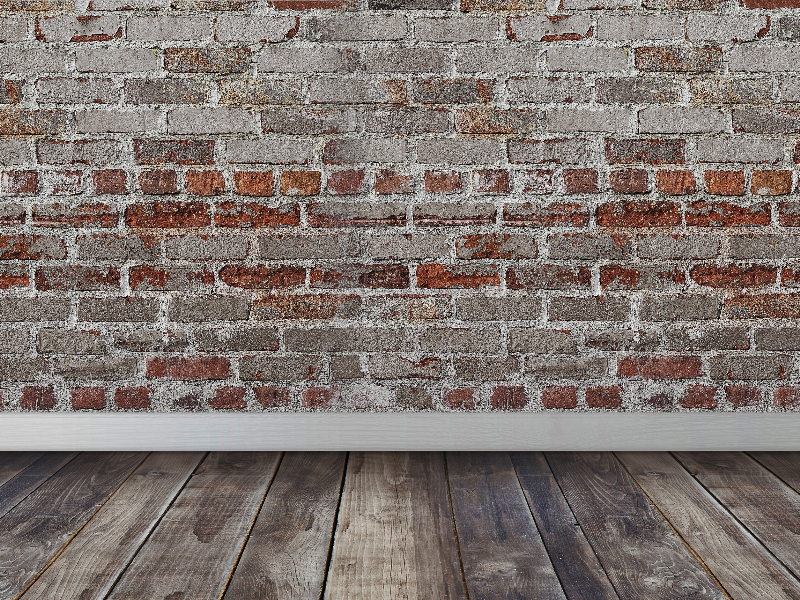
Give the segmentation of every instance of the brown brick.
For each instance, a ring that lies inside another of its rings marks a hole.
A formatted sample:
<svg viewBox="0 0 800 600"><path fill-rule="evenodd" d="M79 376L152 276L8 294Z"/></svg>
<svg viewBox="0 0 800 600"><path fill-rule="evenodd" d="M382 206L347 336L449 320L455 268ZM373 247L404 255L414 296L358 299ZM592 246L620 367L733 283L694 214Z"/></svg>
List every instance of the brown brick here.
<svg viewBox="0 0 800 600"><path fill-rule="evenodd" d="M620 386L598 386L586 388L586 403L589 408L614 409L622 407L621 390Z"/></svg>
<svg viewBox="0 0 800 600"><path fill-rule="evenodd" d="M508 289L516 290L521 289L588 289L591 285L591 272L589 267L580 266L576 267L546 264L529 267L509 267L506 276L506 284Z"/></svg>
<svg viewBox="0 0 800 600"><path fill-rule="evenodd" d="M280 179L280 192L282 195L297 196L302 196L319 195L321 188L321 173L317 171L282 171Z"/></svg>
<svg viewBox="0 0 800 600"><path fill-rule="evenodd" d="M681 170L669 171L665 170L661 170L656 173L656 180L658 191L667 195L690 195L696 193L697 189L696 181L694 175L691 171Z"/></svg>
<svg viewBox="0 0 800 600"><path fill-rule="evenodd" d="M174 194L178 192L177 181L177 173L173 170L153 170L149 171L143 171L138 177L138 181L143 193L146 194L157 195Z"/></svg>
<svg viewBox="0 0 800 600"><path fill-rule="evenodd" d="M189 194L204 196L216 196L225 193L225 182L222 172L212 170L200 171L190 170L185 173L185 190Z"/></svg>
<svg viewBox="0 0 800 600"><path fill-rule="evenodd" d="M509 193L510 189L510 183L509 172L506 170L480 170L472 172L472 189L474 193L491 194L502 194Z"/></svg>
<svg viewBox="0 0 800 600"><path fill-rule="evenodd" d="M725 386L725 392L727 400L737 408L751 406L757 406L761 403L762 395L761 391L758 387L750 386Z"/></svg>
<svg viewBox="0 0 800 600"><path fill-rule="evenodd" d="M456 241L456 254L458 258L481 259L498 259L511 260L521 258L534 258L538 255L538 251L535 239L508 234L471 234L459 237Z"/></svg>
<svg viewBox="0 0 800 600"><path fill-rule="evenodd" d="M403 175L394 170L386 169L382 169L375 172L374 189L376 193L384 195L389 194L405 194L413 192L412 175Z"/></svg>
<svg viewBox="0 0 800 600"><path fill-rule="evenodd" d="M612 171L609 176L609 183L613 192L621 194L641 194L649 192L648 179L648 172L642 169L628 169Z"/></svg>
<svg viewBox="0 0 800 600"><path fill-rule="evenodd" d="M274 408L290 405L290 389L273 386L257 386L253 388L256 399L264 408Z"/></svg>
<svg viewBox="0 0 800 600"><path fill-rule="evenodd" d="M742 196L745 192L745 176L743 171L720 171L710 170L704 172L705 188L706 192L713 195L734 196Z"/></svg>
<svg viewBox="0 0 800 600"><path fill-rule="evenodd" d="M617 376L630 378L653 379L679 379L696 378L702 376L702 362L700 357L696 356L631 356L618 358Z"/></svg>
<svg viewBox="0 0 800 600"><path fill-rule="evenodd" d="M25 386L22 390L22 394L20 400L20 405L23 410L51 410L56 406L56 401L53 386Z"/></svg>
<svg viewBox="0 0 800 600"><path fill-rule="evenodd" d="M166 140L134 139L134 157L137 164L148 165L171 163L185 165L209 165L214 163L214 140Z"/></svg>
<svg viewBox="0 0 800 600"><path fill-rule="evenodd" d="M574 409L577 405L577 389L573 386L554 386L543 388L541 392L541 399L544 407L548 409Z"/></svg>
<svg viewBox="0 0 800 600"><path fill-rule="evenodd" d="M290 203L274 208L252 202L248 203L222 202L216 206L215 223L218 227L250 228L255 227L287 227L300 225L300 208L298 204Z"/></svg>
<svg viewBox="0 0 800 600"><path fill-rule="evenodd" d="M33 235L0 235L0 260L27 260L60 259L66 258L66 249L63 240Z"/></svg>
<svg viewBox="0 0 800 600"><path fill-rule="evenodd" d="M800 318L800 294L749 294L726 298L722 316L726 318L737 319L751 319L778 318L795 319Z"/></svg>
<svg viewBox="0 0 800 600"><path fill-rule="evenodd" d="M238 195L265 197L272 196L274 192L274 175L272 171L262 172L234 171L234 190Z"/></svg>
<svg viewBox="0 0 800 600"><path fill-rule="evenodd" d="M366 288L385 289L401 289L408 288L410 284L409 268L405 265L338 265L325 268L317 268L312 270L310 274L311 287L334 289Z"/></svg>
<svg viewBox="0 0 800 600"><path fill-rule="evenodd" d="M16 287L28 287L30 284L29 276L26 267L22 266L0 266L0 289L8 289Z"/></svg>
<svg viewBox="0 0 800 600"><path fill-rule="evenodd" d="M38 172L30 170L20 170L18 171L5 171L0 174L0 193L12 195L33 195L38 193L39 186L38 181Z"/></svg>
<svg viewBox="0 0 800 600"><path fill-rule="evenodd" d="M111 228L116 226L118 221L118 213L116 207L106 204L98 203L96 204L80 204L72 206L68 206L61 204L40 204L34 205L32 213L34 225L46 227L94 227Z"/></svg>
<svg viewBox="0 0 800 600"><path fill-rule="evenodd" d="M223 357L210 356L206 357L186 357L152 358L147 360L147 378L154 378L180 380L186 381L193 380L216 380L225 379L230 376L230 359Z"/></svg>
<svg viewBox="0 0 800 600"><path fill-rule="evenodd" d="M562 174L566 188L566 193L571 194L594 193L598 193L598 172L594 169L564 169Z"/></svg>
<svg viewBox="0 0 800 600"><path fill-rule="evenodd" d="M153 228L184 228L203 227L211 224L210 209L209 205L201 202L152 202L128 206L125 213L125 224L130 227Z"/></svg>
<svg viewBox="0 0 800 600"><path fill-rule="evenodd" d="M791 193L792 183L792 172L789 170L779 170L775 171L754 171L751 176L751 193L758 195L785 195Z"/></svg>
<svg viewBox="0 0 800 600"><path fill-rule="evenodd" d="M122 169L109 169L107 170L96 170L92 171L92 179L96 195L102 195L108 194L115 195L127 194L127 173Z"/></svg>
<svg viewBox="0 0 800 600"><path fill-rule="evenodd" d="M100 410L106 407L106 392L105 388L99 387L83 387L72 389L70 393L70 399L73 409L78 410Z"/></svg>
<svg viewBox="0 0 800 600"><path fill-rule="evenodd" d="M531 203L505 204L504 209L503 222L508 226L550 227L559 226L585 227L589 222L589 213L587 208L575 203L554 203L543 206L535 205Z"/></svg>
<svg viewBox="0 0 800 600"><path fill-rule="evenodd" d="M346 170L332 173L328 176L327 185L327 190L329 194L336 195L350 195L362 193L365 174L364 170Z"/></svg>
<svg viewBox="0 0 800 600"><path fill-rule="evenodd" d="M320 410L331 408L337 388L312 387L303 391L302 396L302 406L309 409Z"/></svg>
<svg viewBox="0 0 800 600"><path fill-rule="evenodd" d="M421 288L445 289L460 288L480 288L486 286L500 286L500 279L496 265L481 265L457 266L434 264L417 265L417 285Z"/></svg>
<svg viewBox="0 0 800 600"><path fill-rule="evenodd" d="M774 405L779 408L795 408L800 406L800 387L788 386L778 387L774 392L773 399Z"/></svg>
<svg viewBox="0 0 800 600"><path fill-rule="evenodd" d="M305 284L305 269L301 267L285 266L270 268L262 265L248 266L229 265L222 268L219 274L221 280L229 286L248 289L261 289L284 288L299 286Z"/></svg>
<svg viewBox="0 0 800 600"><path fill-rule="evenodd" d="M214 397L209 400L209 407L216 409L236 409L240 410L246 408L247 404L245 397L246 392L245 388L233 386L225 386L216 389Z"/></svg>
<svg viewBox="0 0 800 600"><path fill-rule="evenodd" d="M466 410L474 410L476 405L474 395L474 390L467 388L446 390L443 399L443 404L448 408Z"/></svg>
<svg viewBox="0 0 800 600"><path fill-rule="evenodd" d="M777 268L764 265L755 265L748 267L740 267L736 265L725 265L703 264L694 266L690 271L690 277L699 285L717 288L742 288L769 285L776 282L777 274Z"/></svg>
<svg viewBox="0 0 800 600"><path fill-rule="evenodd" d="M40 109L32 110L13 108L15 109L0 109L0 136L33 136L52 135L60 133L64 130L68 122L67 112L57 110L46 110Z"/></svg>
<svg viewBox="0 0 800 600"><path fill-rule="evenodd" d="M121 409L146 410L150 408L150 390L146 387L125 387L116 389L115 394L115 404Z"/></svg>
<svg viewBox="0 0 800 600"><path fill-rule="evenodd" d="M750 226L769 225L771 221L771 209L769 203L764 203L742 206L722 201L709 202L703 201L694 201L687 204L686 217L686 224L690 226L700 226L704 227L713 226L725 227L734 226Z"/></svg>
<svg viewBox="0 0 800 600"><path fill-rule="evenodd" d="M425 191L431 193L451 193L460 192L462 188L461 173L454 171L430 171L425 171L424 177L425 187Z"/></svg>
<svg viewBox="0 0 800 600"><path fill-rule="evenodd" d="M713 386L699 385L687 386L684 396L679 401L682 407L687 408L695 408L712 409L717 407L715 396L717 388Z"/></svg>
<svg viewBox="0 0 800 600"><path fill-rule="evenodd" d="M493 409L500 410L519 410L525 408L528 402L528 399L523 386L496 386L490 398L490 404Z"/></svg>
<svg viewBox="0 0 800 600"><path fill-rule="evenodd" d="M721 71L723 56L721 48L713 46L688 48L681 46L668 46L666 47L640 47L635 49L635 62L636 68L642 71L661 72L687 72L691 73Z"/></svg>
<svg viewBox="0 0 800 600"><path fill-rule="evenodd" d="M651 227L674 226L681 224L681 205L675 202L660 201L654 202L637 202L630 201L601 204L597 210L597 224L602 227Z"/></svg>
<svg viewBox="0 0 800 600"><path fill-rule="evenodd" d="M115 267L89 267L77 265L60 267L46 267L37 269L35 275L36 288L43 291L58 290L118 290L120 286L120 271Z"/></svg>

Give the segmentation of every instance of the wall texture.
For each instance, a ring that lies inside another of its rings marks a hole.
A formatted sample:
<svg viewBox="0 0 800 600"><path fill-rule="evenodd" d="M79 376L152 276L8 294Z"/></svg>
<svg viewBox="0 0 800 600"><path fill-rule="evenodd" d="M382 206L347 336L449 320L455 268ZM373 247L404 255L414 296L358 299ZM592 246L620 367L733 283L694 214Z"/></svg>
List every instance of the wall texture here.
<svg viewBox="0 0 800 600"><path fill-rule="evenodd" d="M800 202L796 201L800 97L800 2L793 0L501 0L282 0L33 0L0 0L0 321L2 403L4 410L780 410L800 405L797 359L800 348Z"/></svg>

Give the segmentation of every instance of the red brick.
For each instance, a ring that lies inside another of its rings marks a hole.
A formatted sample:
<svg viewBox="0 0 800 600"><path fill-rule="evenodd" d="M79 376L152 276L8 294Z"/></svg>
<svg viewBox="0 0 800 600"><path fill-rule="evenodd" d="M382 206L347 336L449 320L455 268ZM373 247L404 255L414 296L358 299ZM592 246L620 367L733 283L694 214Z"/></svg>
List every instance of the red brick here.
<svg viewBox="0 0 800 600"><path fill-rule="evenodd" d="M725 299L725 308L722 314L734 319L780 318L795 319L800 318L800 294L758 294L754 295L740 295Z"/></svg>
<svg viewBox="0 0 800 600"><path fill-rule="evenodd" d="M32 110L15 108L11 110L0 110L0 136L40 136L57 134L63 131L68 122L66 112L59 110L44 110L40 109Z"/></svg>
<svg viewBox="0 0 800 600"><path fill-rule="evenodd" d="M272 408L290 405L290 389L273 386L259 386L253 388L256 399L264 408Z"/></svg>
<svg viewBox="0 0 800 600"><path fill-rule="evenodd" d="M455 109L454 114L454 120L455 130L460 133L473 134L509 134L532 133L538 131L540 127L541 113L537 109L517 108L509 108L505 109L494 106L480 105L467 108Z"/></svg>
<svg viewBox="0 0 800 600"><path fill-rule="evenodd" d="M552 409L574 409L577 405L577 389L573 386L554 386L543 388L541 392L541 399L545 408Z"/></svg>
<svg viewBox="0 0 800 600"><path fill-rule="evenodd" d="M648 202L625 201L603 204L597 208L597 225L603 227L659 227L680 225L682 220L680 203L663 201Z"/></svg>
<svg viewBox="0 0 800 600"><path fill-rule="evenodd" d="M106 392L104 387L82 387L72 389L70 398L73 409L78 410L84 410L88 409L95 410L100 410L106 407Z"/></svg>
<svg viewBox="0 0 800 600"><path fill-rule="evenodd" d="M701 285L716 288L731 288L754 287L772 284L776 282L777 274L777 268L764 265L755 265L748 267L740 267L736 265L725 265L701 264L693 267L690 272L690 277L696 282Z"/></svg>
<svg viewBox="0 0 800 600"><path fill-rule="evenodd" d="M220 74L243 73L250 67L250 63L252 51L248 48L239 47L237 48L167 48L164 52L164 68L168 71L183 73L215 73Z"/></svg>
<svg viewBox="0 0 800 600"><path fill-rule="evenodd" d="M401 175L396 171L388 169L382 169L375 172L374 189L377 194L404 194L413 192L412 183L412 175Z"/></svg>
<svg viewBox="0 0 800 600"><path fill-rule="evenodd" d="M237 194L247 196L254 196L263 197L272 196L274 192L274 174L270 171L264 172L234 171L234 189Z"/></svg>
<svg viewBox="0 0 800 600"><path fill-rule="evenodd" d="M424 175L425 191L429 193L454 193L462 190L461 173L456 171L433 171L427 170Z"/></svg>
<svg viewBox="0 0 800 600"><path fill-rule="evenodd" d="M621 265L612 264L600 266L600 283L602 290L611 287L618 289L641 289L645 285L654 286L659 289L663 286L672 287L669 285L681 286L687 283L683 269L675 268L671 270L667 269L653 274L654 281L648 284L646 279L642 279L642 273L635 268Z"/></svg>
<svg viewBox="0 0 800 600"><path fill-rule="evenodd" d="M778 219L781 226L786 227L800 227L800 204L793 202L780 202L778 205L779 214Z"/></svg>
<svg viewBox="0 0 800 600"><path fill-rule="evenodd" d="M18 266L0 266L0 289L9 289L15 287L28 287L30 283L29 275L25 266Z"/></svg>
<svg viewBox="0 0 800 600"><path fill-rule="evenodd" d="M147 378L167 378L175 380L216 380L225 379L230 376L230 359L223 357L210 356L206 357L186 357L152 358L147 360Z"/></svg>
<svg viewBox="0 0 800 600"><path fill-rule="evenodd" d="M151 405L150 400L150 390L146 387L124 387L116 389L115 394L115 402L118 408L123 409L145 410L149 409Z"/></svg>
<svg viewBox="0 0 800 600"><path fill-rule="evenodd" d="M523 194L542 195L552 193L554 188L553 179L554 170L540 169L526 170L521 172L521 180L522 190Z"/></svg>
<svg viewBox="0 0 800 600"><path fill-rule="evenodd" d="M445 391L443 402L444 406L452 409L473 410L475 409L474 389L463 388L461 389L453 389Z"/></svg>
<svg viewBox="0 0 800 600"><path fill-rule="evenodd" d="M718 406L715 397L717 388L713 386L697 385L687 386L684 396L679 401L682 407L687 408L697 408L712 409Z"/></svg>
<svg viewBox="0 0 800 600"><path fill-rule="evenodd" d="M786 386L775 389L773 397L773 402L776 407L783 408L795 408L800 406L800 387Z"/></svg>
<svg viewBox="0 0 800 600"><path fill-rule="evenodd" d="M771 221L771 209L769 203L764 203L741 206L722 201L709 202L703 201L688 202L686 213L686 226L720 226L724 227L737 226L752 226L769 225Z"/></svg>
<svg viewBox="0 0 800 600"><path fill-rule="evenodd" d="M135 139L134 144L134 157L137 164L150 165L170 163L185 165L205 164L214 164L214 140L167 140Z"/></svg>
<svg viewBox="0 0 800 600"><path fill-rule="evenodd" d="M225 193L225 184L222 172L212 170L204 171L200 171L190 170L185 173L185 189L188 194L203 196L216 196Z"/></svg>
<svg viewBox="0 0 800 600"><path fill-rule="evenodd" d="M727 196L742 196L745 192L745 175L743 171L720 171L710 170L704 172L705 189L709 194Z"/></svg>
<svg viewBox="0 0 800 600"><path fill-rule="evenodd" d="M334 289L361 287L376 289L401 289L408 288L410 284L410 275L407 265L379 264L381 265L342 265L332 266L325 269L313 269L310 274L311 287Z"/></svg>
<svg viewBox="0 0 800 600"><path fill-rule="evenodd" d="M17 170L15 171L5 171L0 174L0 193L12 195L33 195L38 193L38 172L30 170Z"/></svg>
<svg viewBox="0 0 800 600"><path fill-rule="evenodd" d="M620 139L606 138L605 143L605 155L609 164L618 164L641 163L654 165L665 164L683 164L685 160L685 140L679 139Z"/></svg>
<svg viewBox="0 0 800 600"><path fill-rule="evenodd" d="M575 203L554 203L542 206L528 203L520 204L505 204L503 219L506 226L550 227L563 226L584 227L588 225L590 216L587 208Z"/></svg>
<svg viewBox="0 0 800 600"><path fill-rule="evenodd" d="M793 288L800 287L800 269L785 268L781 270L781 282L784 287L789 287Z"/></svg>
<svg viewBox="0 0 800 600"><path fill-rule="evenodd" d="M312 387L302 391L302 407L311 409L318 410L331 408L337 388Z"/></svg>
<svg viewBox="0 0 800 600"><path fill-rule="evenodd" d="M472 172L472 191L475 193L498 194L505 194L510 192L510 183L509 172L506 170L478 170Z"/></svg>
<svg viewBox="0 0 800 600"><path fill-rule="evenodd" d="M246 390L242 387L226 386L215 389L215 397L209 400L209 407L217 409L242 409L246 408L247 403L244 398Z"/></svg>
<svg viewBox="0 0 800 600"><path fill-rule="evenodd" d="M538 253L535 240L525 241L526 247L520 248L510 234L475 234L460 236L456 241L457 256L461 256L461 251L467 251L469 259L497 259L510 260L520 258L535 258Z"/></svg>
<svg viewBox="0 0 800 600"><path fill-rule="evenodd" d="M496 386L490 398L490 404L492 408L500 410L517 410L522 409L528 404L528 399L523 386Z"/></svg>
<svg viewBox="0 0 800 600"><path fill-rule="evenodd" d="M622 390L619 386L597 386L587 388L586 393L586 401L589 408L597 408L612 409L621 408L622 404L621 394Z"/></svg>
<svg viewBox="0 0 800 600"><path fill-rule="evenodd" d="M270 296L254 299L254 311L258 313L259 318L276 319L330 319L339 316L346 316L350 311L359 307L361 303L361 297L352 295L333 295L323 294L317 295L306 294L302 295Z"/></svg>
<svg viewBox="0 0 800 600"><path fill-rule="evenodd" d="M541 264L536 266L526 267L509 267L506 276L506 285L508 289L516 290L521 289L588 289L591 285L591 271L589 267L581 266L575 267L551 264Z"/></svg>
<svg viewBox="0 0 800 600"><path fill-rule="evenodd" d="M250 228L255 227L283 227L300 225L300 208L298 204L284 204L276 208L270 207L256 203L223 202L217 205L215 215L215 222L218 227Z"/></svg>
<svg viewBox="0 0 800 600"><path fill-rule="evenodd" d="M640 47L635 49L635 67L641 71L660 72L672 72L695 73L716 71L721 70L723 57L722 49L714 46L693 47L677 46L665 46L661 47Z"/></svg>
<svg viewBox="0 0 800 600"><path fill-rule="evenodd" d="M51 172L52 190L52 195L76 195L82 193L82 171L56 171Z"/></svg>
<svg viewBox="0 0 800 600"><path fill-rule="evenodd" d="M8 104L19 104L21 101L23 96L21 82L12 80L0 80L0 84L4 88L2 92L0 92L0 97Z"/></svg>
<svg viewBox="0 0 800 600"><path fill-rule="evenodd" d="M111 228L116 226L119 218L116 207L106 204L90 204L69 205L61 204L37 204L32 208L33 225L49 227L94 227Z"/></svg>
<svg viewBox="0 0 800 600"><path fill-rule="evenodd" d="M162 195L165 194L174 194L178 192L177 183L177 173L173 170L153 170L142 172L138 177L138 181L144 194Z"/></svg>
<svg viewBox="0 0 800 600"><path fill-rule="evenodd" d="M96 170L92 171L92 177L95 193L99 195L111 194L112 195L119 195L127 193L127 173L122 169L110 169L106 170Z"/></svg>
<svg viewBox="0 0 800 600"><path fill-rule="evenodd" d="M55 407L56 401L53 386L25 386L22 390L22 394L20 400L20 405L23 410L51 410Z"/></svg>
<svg viewBox="0 0 800 600"><path fill-rule="evenodd" d="M127 206L125 213L125 224L130 227L153 228L190 228L207 226L211 224L210 209L209 205L202 202L152 202Z"/></svg>
<svg viewBox="0 0 800 600"><path fill-rule="evenodd" d="M702 373L702 362L700 357L696 356L630 356L618 358L617 375L621 377L652 379L683 379L700 377Z"/></svg>
<svg viewBox="0 0 800 600"><path fill-rule="evenodd" d="M656 172L656 182L659 192L668 195L688 195L695 194L697 190L696 181L694 175L691 171L681 170L670 171L664 170Z"/></svg>
<svg viewBox="0 0 800 600"><path fill-rule="evenodd" d="M770 196L777 195L786 195L791 193L792 183L792 172L789 170L775 170L773 171L754 171L751 176L751 193L759 195L766 195Z"/></svg>
<svg viewBox="0 0 800 600"><path fill-rule="evenodd" d="M305 285L305 268L289 266L269 267L262 265L251 266L227 265L221 269L219 274L220 280L230 286L248 289L261 289L284 288Z"/></svg>
<svg viewBox="0 0 800 600"><path fill-rule="evenodd" d="M624 169L610 172L609 183L613 192L623 194L638 194L647 193L649 189L648 182L648 172L642 169Z"/></svg>
<svg viewBox="0 0 800 600"><path fill-rule="evenodd" d="M646 403L653 408L660 410L669 410L672 405L672 400L670 396L665 393L661 393L645 399Z"/></svg>
<svg viewBox="0 0 800 600"><path fill-rule="evenodd" d="M358 194L362 192L365 173L363 170L346 170L332 173L328 176L327 185L327 190L329 194L336 195L347 195Z"/></svg>
<svg viewBox="0 0 800 600"><path fill-rule="evenodd" d="M78 265L68 265L70 266L40 268L36 270L35 277L36 288L43 291L58 290L92 290L105 288L110 289L120 289L120 271L114 267L86 267Z"/></svg>
<svg viewBox="0 0 800 600"><path fill-rule="evenodd" d="M740 4L749 9L764 9L768 10L789 8L787 9L800 8L800 0L740 0Z"/></svg>
<svg viewBox="0 0 800 600"><path fill-rule="evenodd" d="M280 179L280 192L282 195L297 196L302 196L319 195L321 188L321 173L317 171L282 171Z"/></svg>
<svg viewBox="0 0 800 600"><path fill-rule="evenodd" d="M598 193L598 172L594 169L564 169L562 174L566 188L566 194L594 193Z"/></svg>
<svg viewBox="0 0 800 600"><path fill-rule="evenodd" d="M756 406L760 404L762 398L762 394L760 388L752 386L725 386L726 399L730 402L737 408L751 406Z"/></svg>
<svg viewBox="0 0 800 600"><path fill-rule="evenodd" d="M435 264L417 265L417 286L421 288L445 289L462 288L478 288L486 286L499 286L500 280L496 265L459 265L455 266Z"/></svg>
<svg viewBox="0 0 800 600"><path fill-rule="evenodd" d="M161 288L166 290L170 289L169 284L172 274L170 269L161 269L146 265L139 265L130 269L129 274L129 285L132 290L136 290L140 285L144 284L150 288ZM213 285L214 281L214 273L205 268L201 270L191 271L186 271L185 276L186 280L190 282L194 281L206 285Z"/></svg>
<svg viewBox="0 0 800 600"><path fill-rule="evenodd" d="M62 241L59 250L49 250L37 249L38 242L41 238L40 236L20 235L0 235L0 260L31 260L54 259L62 259L66 257L66 249Z"/></svg>

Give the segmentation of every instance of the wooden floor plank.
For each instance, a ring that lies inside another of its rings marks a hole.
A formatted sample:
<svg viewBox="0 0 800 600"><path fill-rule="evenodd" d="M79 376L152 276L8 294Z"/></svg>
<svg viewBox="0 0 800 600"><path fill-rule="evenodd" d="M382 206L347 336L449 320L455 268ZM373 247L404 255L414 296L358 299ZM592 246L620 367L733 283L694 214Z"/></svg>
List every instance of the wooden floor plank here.
<svg viewBox="0 0 800 600"><path fill-rule="evenodd" d="M439 453L371 453L355 452L350 455L325 593L325 600L391 600L464 600L464 593L448 498L443 455Z"/></svg>
<svg viewBox="0 0 800 600"><path fill-rule="evenodd" d="M0 455L0 488L12 478L39 458L45 453L43 452L2 452Z"/></svg>
<svg viewBox="0 0 800 600"><path fill-rule="evenodd" d="M203 452L155 452L147 458L75 537L57 559L22 596L23 600L103 600L182 487L203 458Z"/></svg>
<svg viewBox="0 0 800 600"><path fill-rule="evenodd" d="M15 507L0 521L0 598L14 598L39 573L125 479L148 455L143 452L105 453L87 452L80 455L46 481L37 491Z"/></svg>
<svg viewBox="0 0 800 600"><path fill-rule="evenodd" d="M798 493L800 493L800 452L750 452L748 454L766 468L768 469Z"/></svg>
<svg viewBox="0 0 800 600"><path fill-rule="evenodd" d="M543 454L539 452L511 452L510 456L538 529L568 600L618 600L618 597L591 546L585 537L558 485Z"/></svg>
<svg viewBox="0 0 800 600"><path fill-rule="evenodd" d="M222 594L254 518L279 463L280 454L276 452L213 452L203 461L111 592L108 600L216 600Z"/></svg>
<svg viewBox="0 0 800 600"><path fill-rule="evenodd" d="M285 455L260 511L232 580L224 596L225 600L317 600L322 597L322 590L346 461L346 452L292 452Z"/></svg>
<svg viewBox="0 0 800 600"><path fill-rule="evenodd" d="M749 600L753 598L769 598L773 600L800 600L800 583L683 468L674 457L664 452L618 453L619 458L644 490L686 542L699 556L734 600Z"/></svg>
<svg viewBox="0 0 800 600"><path fill-rule="evenodd" d="M722 600L725 596L709 575L675 534L611 453L556 452L545 454L548 462L587 539L588 539L621 600L673 600L677 598L696 600Z"/></svg>
<svg viewBox="0 0 800 600"><path fill-rule="evenodd" d="M497 452L456 452L447 454L448 473L455 521L461 552L465 581L471 599L557 600L566 598L535 524L508 454Z"/></svg>
<svg viewBox="0 0 800 600"><path fill-rule="evenodd" d="M43 454L24 469L8 480L0 490L0 517L5 515L38 488L52 476L77 456L77 452L48 452Z"/></svg>

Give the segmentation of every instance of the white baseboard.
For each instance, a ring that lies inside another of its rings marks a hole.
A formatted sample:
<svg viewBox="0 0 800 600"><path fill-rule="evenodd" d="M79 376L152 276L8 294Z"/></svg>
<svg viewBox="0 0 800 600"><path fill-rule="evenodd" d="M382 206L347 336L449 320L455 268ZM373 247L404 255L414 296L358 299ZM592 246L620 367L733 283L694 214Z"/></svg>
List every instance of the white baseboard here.
<svg viewBox="0 0 800 600"><path fill-rule="evenodd" d="M367 414L337 413L185 414L7 414L0 416L0 450L415 450L800 450L800 413L649 414L643 413L492 413L470 414L437 413Z"/></svg>

